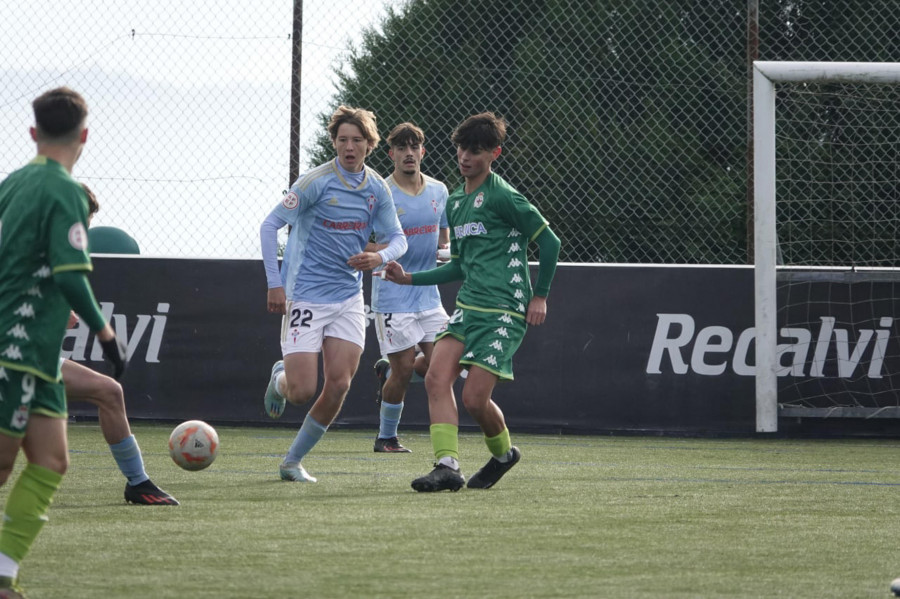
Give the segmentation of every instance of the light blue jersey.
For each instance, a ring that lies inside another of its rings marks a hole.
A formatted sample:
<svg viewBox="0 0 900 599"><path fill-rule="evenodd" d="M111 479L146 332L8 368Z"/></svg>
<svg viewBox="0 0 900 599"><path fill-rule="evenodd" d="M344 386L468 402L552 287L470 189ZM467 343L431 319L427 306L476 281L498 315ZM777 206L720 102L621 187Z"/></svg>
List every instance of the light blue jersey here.
<svg viewBox="0 0 900 599"><path fill-rule="evenodd" d="M425 187L418 195L409 195L397 186L391 176L386 181L391 190L398 216L408 243L407 251L398 261L408 273L429 270L436 267L436 254L440 228L448 228L448 222L445 212L448 190L444 184L428 176L424 176ZM437 286L422 286L400 285L385 281L378 277L373 277L372 310L379 313L420 312L440 307L441 301ZM386 243L386 236L376 224L376 240L380 243Z"/></svg>
<svg viewBox="0 0 900 599"><path fill-rule="evenodd" d="M351 297L362 290L362 274L346 264L351 256L363 251L373 229L384 232L387 239L402 234L391 193L383 178L367 166L361 184L354 188L340 174L335 159L311 170L297 180L271 215L292 226L284 253L281 271L281 278L287 300L317 303L339 303Z"/></svg>

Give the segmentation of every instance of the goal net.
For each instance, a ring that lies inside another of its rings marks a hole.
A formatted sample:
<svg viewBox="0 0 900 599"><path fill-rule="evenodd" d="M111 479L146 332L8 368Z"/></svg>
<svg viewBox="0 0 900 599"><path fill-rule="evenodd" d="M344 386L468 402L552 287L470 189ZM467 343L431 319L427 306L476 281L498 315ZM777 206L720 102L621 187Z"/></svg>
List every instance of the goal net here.
<svg viewBox="0 0 900 599"><path fill-rule="evenodd" d="M754 232L757 351L757 431L776 432L779 417L900 417L900 341L897 334L900 317L900 63L793 63L755 62L754 67Z"/></svg>

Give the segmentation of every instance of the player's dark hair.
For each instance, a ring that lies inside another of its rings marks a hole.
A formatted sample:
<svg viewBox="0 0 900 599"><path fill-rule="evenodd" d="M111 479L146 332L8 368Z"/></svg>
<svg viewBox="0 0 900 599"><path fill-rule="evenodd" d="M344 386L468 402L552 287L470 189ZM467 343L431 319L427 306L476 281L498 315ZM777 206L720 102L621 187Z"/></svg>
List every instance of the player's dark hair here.
<svg viewBox="0 0 900 599"><path fill-rule="evenodd" d="M408 146L416 144L422 145L426 138L422 129L410 122L404 122L394 127L388 136L386 140L389 146L393 147Z"/></svg>
<svg viewBox="0 0 900 599"><path fill-rule="evenodd" d="M455 129L451 136L453 144L465 150L492 150L502 144L506 136L506 121L492 112L484 112L468 117Z"/></svg>
<svg viewBox="0 0 900 599"><path fill-rule="evenodd" d="M91 216L99 212L100 206L93 191L85 184L83 182L81 185L87 197L88 203L88 215Z"/></svg>
<svg viewBox="0 0 900 599"><path fill-rule="evenodd" d="M88 113L88 108L86 102L82 96L68 87L62 87L46 91L32 102L34 112L38 141L46 141L65 142L74 141L80 133Z"/></svg>
<svg viewBox="0 0 900 599"><path fill-rule="evenodd" d="M368 143L367 156L371 153L378 144L380 140L376 124L376 118L373 112L363 109L350 107L341 105L334 112L329 122L327 129L333 142L337 137L339 127L345 123L353 124L359 128Z"/></svg>

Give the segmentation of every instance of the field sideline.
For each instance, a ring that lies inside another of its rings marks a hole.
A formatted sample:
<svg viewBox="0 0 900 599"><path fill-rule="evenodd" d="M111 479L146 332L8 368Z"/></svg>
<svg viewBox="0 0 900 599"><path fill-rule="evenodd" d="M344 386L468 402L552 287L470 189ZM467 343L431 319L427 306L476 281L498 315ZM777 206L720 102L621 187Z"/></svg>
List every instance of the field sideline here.
<svg viewBox="0 0 900 599"><path fill-rule="evenodd" d="M514 597L703 598L735 597L888 598L890 581L900 575L900 500L899 442L892 440L786 440L527 435L512 433L523 460L494 490L417 495L408 482L431 469L430 441L423 430L405 434L401 440L415 452L410 455L373 454L373 431L331 430L304 463L318 484L283 483L277 479L277 465L294 434L293 429L217 427L222 445L218 459L208 470L195 473L179 470L164 448L171 425L134 425L152 479L183 502L178 508L129 506L122 500L123 481L95 423L70 426L71 468L51 510L50 520L22 568L21 582L32 599L75 598ZM463 473L471 475L487 457L480 435L465 432L460 439Z"/></svg>

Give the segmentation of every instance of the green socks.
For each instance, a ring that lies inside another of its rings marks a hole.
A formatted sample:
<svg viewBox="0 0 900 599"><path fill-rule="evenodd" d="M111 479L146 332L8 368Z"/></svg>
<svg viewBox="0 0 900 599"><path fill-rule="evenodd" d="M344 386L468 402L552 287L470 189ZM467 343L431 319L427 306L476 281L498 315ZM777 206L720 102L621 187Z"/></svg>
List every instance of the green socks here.
<svg viewBox="0 0 900 599"><path fill-rule="evenodd" d="M511 448L511 442L508 428L504 428L504 430L499 434L493 437L485 437L485 442L491 454L500 461L504 461Z"/></svg>
<svg viewBox="0 0 900 599"><path fill-rule="evenodd" d="M436 459L437 461L444 457L450 457L456 460L459 460L458 441L458 426L444 423L430 425L430 435Z"/></svg>
<svg viewBox="0 0 900 599"><path fill-rule="evenodd" d="M2 529L0 533L0 552L18 563L25 557L38 534L48 519L47 515L52 499L62 480L62 475L43 467L29 463L23 470L7 498Z"/></svg>

